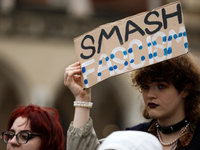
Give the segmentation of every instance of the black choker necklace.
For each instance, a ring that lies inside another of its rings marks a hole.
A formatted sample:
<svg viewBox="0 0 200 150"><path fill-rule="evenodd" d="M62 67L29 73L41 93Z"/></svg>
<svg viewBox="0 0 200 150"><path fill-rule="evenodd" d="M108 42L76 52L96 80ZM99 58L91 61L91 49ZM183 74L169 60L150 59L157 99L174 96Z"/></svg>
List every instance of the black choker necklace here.
<svg viewBox="0 0 200 150"><path fill-rule="evenodd" d="M163 134L167 134L181 130L181 128L185 126L185 125L189 123L190 122L186 119L188 118L186 118L176 124L164 127L162 127L156 120L156 128L158 128Z"/></svg>

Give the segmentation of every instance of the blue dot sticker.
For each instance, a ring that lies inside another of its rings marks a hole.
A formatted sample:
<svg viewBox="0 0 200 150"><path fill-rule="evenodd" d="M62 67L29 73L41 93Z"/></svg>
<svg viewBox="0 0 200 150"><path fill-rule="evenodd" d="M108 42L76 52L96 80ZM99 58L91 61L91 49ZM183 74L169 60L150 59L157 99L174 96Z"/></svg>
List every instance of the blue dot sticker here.
<svg viewBox="0 0 200 150"><path fill-rule="evenodd" d="M168 41L171 41L172 40L172 36L171 35L168 37Z"/></svg>
<svg viewBox="0 0 200 150"><path fill-rule="evenodd" d="M114 59L115 55L113 54L111 54L110 57L112 59Z"/></svg>
<svg viewBox="0 0 200 150"><path fill-rule="evenodd" d="M127 51L123 51L123 54L126 55L127 55Z"/></svg>
<svg viewBox="0 0 200 150"><path fill-rule="evenodd" d="M82 73L85 73L86 72L86 68L84 67L82 67Z"/></svg>
<svg viewBox="0 0 200 150"><path fill-rule="evenodd" d="M156 57L157 57L157 52L154 52L153 56Z"/></svg>
<svg viewBox="0 0 200 150"><path fill-rule="evenodd" d="M186 43L188 42L184 43L185 48L187 49L188 47L188 43Z"/></svg>
<svg viewBox="0 0 200 150"><path fill-rule="evenodd" d="M102 65L102 60L100 60L99 63L99 65Z"/></svg>
<svg viewBox="0 0 200 150"><path fill-rule="evenodd" d="M141 59L143 62L145 60L145 56L142 56Z"/></svg>
<svg viewBox="0 0 200 150"><path fill-rule="evenodd" d="M112 67L116 70L118 68L117 65L115 65Z"/></svg>
<svg viewBox="0 0 200 150"><path fill-rule="evenodd" d="M128 53L132 53L133 52L131 47L130 49L129 47L128 52Z"/></svg>
<svg viewBox="0 0 200 150"><path fill-rule="evenodd" d="M167 48L164 48L164 56L167 56Z"/></svg>
<svg viewBox="0 0 200 150"><path fill-rule="evenodd" d="M84 81L85 85L89 84L88 83L88 80L86 78Z"/></svg>
<svg viewBox="0 0 200 150"><path fill-rule="evenodd" d="M131 58L130 63L134 63L134 59L132 59Z"/></svg>
<svg viewBox="0 0 200 150"><path fill-rule="evenodd" d="M174 39L176 39L178 38L177 34L174 34L173 38L174 36Z"/></svg>
<svg viewBox="0 0 200 150"><path fill-rule="evenodd" d="M166 42L167 38L165 35L163 38L163 42Z"/></svg>
<svg viewBox="0 0 200 150"><path fill-rule="evenodd" d="M152 53L149 54L149 59L152 59L153 57Z"/></svg>
<svg viewBox="0 0 200 150"><path fill-rule="evenodd" d="M157 45L157 42L155 41L154 40L152 44L155 46Z"/></svg>
<svg viewBox="0 0 200 150"><path fill-rule="evenodd" d="M180 32L179 35L179 37L182 37L182 32Z"/></svg>
<svg viewBox="0 0 200 150"><path fill-rule="evenodd" d="M139 50L142 50L143 46L141 46L143 45L139 46Z"/></svg>
<svg viewBox="0 0 200 150"><path fill-rule="evenodd" d="M152 46L151 45L150 41L148 44L148 47Z"/></svg>
<svg viewBox="0 0 200 150"><path fill-rule="evenodd" d="M125 66L128 66L128 62L126 60L124 63Z"/></svg>
<svg viewBox="0 0 200 150"><path fill-rule="evenodd" d="M113 67L112 66L108 68L110 69L108 70L113 71Z"/></svg>
<svg viewBox="0 0 200 150"><path fill-rule="evenodd" d="M172 52L172 48L170 46L168 49L168 54L171 54Z"/></svg>
<svg viewBox="0 0 200 150"><path fill-rule="evenodd" d="M101 72L100 73L99 71L98 76L101 76Z"/></svg>
<svg viewBox="0 0 200 150"><path fill-rule="evenodd" d="M109 61L109 57L106 57L105 60L108 61Z"/></svg>
<svg viewBox="0 0 200 150"><path fill-rule="evenodd" d="M187 37L185 36L187 36L185 31L184 33L183 31L183 36Z"/></svg>

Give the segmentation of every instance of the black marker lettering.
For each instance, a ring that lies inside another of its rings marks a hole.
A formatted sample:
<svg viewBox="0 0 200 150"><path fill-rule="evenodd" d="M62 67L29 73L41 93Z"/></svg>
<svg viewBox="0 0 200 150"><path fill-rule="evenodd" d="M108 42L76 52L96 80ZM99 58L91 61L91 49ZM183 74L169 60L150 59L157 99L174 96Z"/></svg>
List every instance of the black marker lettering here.
<svg viewBox="0 0 200 150"><path fill-rule="evenodd" d="M137 31L143 36L145 35L145 32L136 24L130 20L128 22L127 20L126 27L125 31L126 29L125 34L125 42L128 41L129 35L130 34L131 34ZM136 28L132 30L129 30L129 25L133 25L132 26Z"/></svg>
<svg viewBox="0 0 200 150"><path fill-rule="evenodd" d="M162 26L162 23L158 21L150 21L148 20L149 16L151 16L153 14L157 16L158 17L159 17L159 13L156 11L152 11L154 12L150 12L145 16L144 23L148 25L158 25L158 27L153 31L149 31L149 29L147 28L145 29L146 33L150 35L154 34L160 30Z"/></svg>
<svg viewBox="0 0 200 150"><path fill-rule="evenodd" d="M118 36L119 41L121 45L123 44L123 40L122 39L121 34L118 27L116 26L114 26L110 32L109 35L108 35L104 29L102 29L99 37L98 45L98 49L97 53L100 53L101 52L101 48L103 36L107 39L108 39L112 36L115 31L116 31L117 36Z"/></svg>
<svg viewBox="0 0 200 150"><path fill-rule="evenodd" d="M83 55L83 53L81 53L80 57L83 59L88 59L92 57L94 56L92 55L94 55L96 51L94 46L86 46L85 47L84 42L88 37L92 42L92 44L94 44L94 40L93 36L89 35L86 35L83 39L81 43L81 44L82 49L88 50L89 49L93 50L92 51L91 55L87 56Z"/></svg>
<svg viewBox="0 0 200 150"><path fill-rule="evenodd" d="M180 25L182 22L182 15L181 8L180 4L177 4L177 11L173 13L169 14L166 14L166 12L165 8L162 9L162 13L163 21L164 29L168 28L167 27L167 19L170 18L177 16L178 17L178 21Z"/></svg>

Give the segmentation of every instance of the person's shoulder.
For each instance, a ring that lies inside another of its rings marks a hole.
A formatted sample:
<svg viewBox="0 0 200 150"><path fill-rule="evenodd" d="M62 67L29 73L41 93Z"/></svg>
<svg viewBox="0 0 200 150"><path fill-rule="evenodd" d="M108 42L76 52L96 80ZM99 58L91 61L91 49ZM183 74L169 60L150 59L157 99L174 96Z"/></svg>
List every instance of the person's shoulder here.
<svg viewBox="0 0 200 150"><path fill-rule="evenodd" d="M195 133L198 134L199 138L200 136L200 121L196 121L192 124L196 124L196 126Z"/></svg>
<svg viewBox="0 0 200 150"><path fill-rule="evenodd" d="M193 135L192 139L189 144L185 149L186 150L192 150L190 149L199 150L200 148L200 141L199 143L200 137L200 121L196 121L191 124L196 124L196 128L193 134Z"/></svg>
<svg viewBox="0 0 200 150"><path fill-rule="evenodd" d="M131 130L144 131L146 132L149 128L151 125L155 120L153 120L149 122L144 122L139 124L132 127L127 127L126 130Z"/></svg>

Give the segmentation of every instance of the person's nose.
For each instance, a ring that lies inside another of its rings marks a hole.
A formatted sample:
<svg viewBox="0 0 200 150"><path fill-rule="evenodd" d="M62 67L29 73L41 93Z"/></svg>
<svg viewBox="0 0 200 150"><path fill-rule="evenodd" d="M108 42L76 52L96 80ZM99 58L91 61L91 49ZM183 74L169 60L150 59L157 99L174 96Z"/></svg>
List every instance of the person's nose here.
<svg viewBox="0 0 200 150"><path fill-rule="evenodd" d="M19 146L20 145L17 141L17 137L15 136L9 141L9 145L10 144L13 146Z"/></svg>
<svg viewBox="0 0 200 150"><path fill-rule="evenodd" d="M157 96L157 94L156 90L157 92L156 87L152 86L151 85L148 91L147 96L147 97L151 99L154 98L158 97Z"/></svg>

